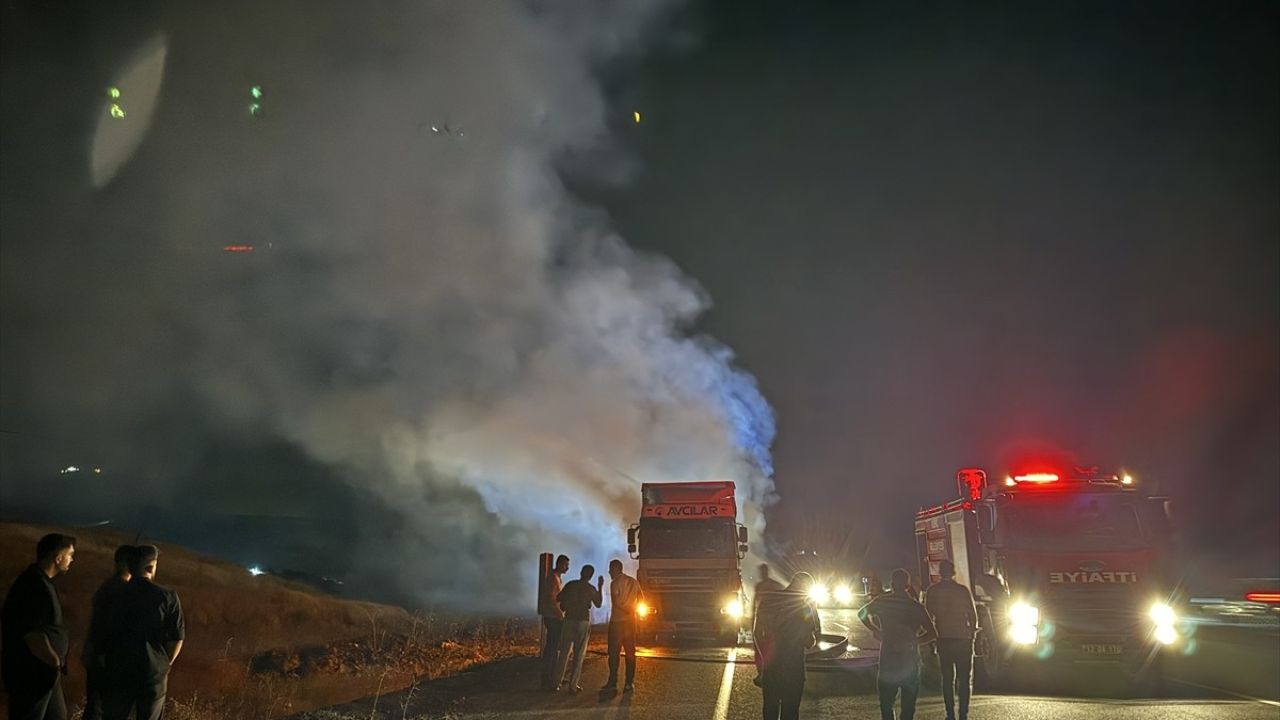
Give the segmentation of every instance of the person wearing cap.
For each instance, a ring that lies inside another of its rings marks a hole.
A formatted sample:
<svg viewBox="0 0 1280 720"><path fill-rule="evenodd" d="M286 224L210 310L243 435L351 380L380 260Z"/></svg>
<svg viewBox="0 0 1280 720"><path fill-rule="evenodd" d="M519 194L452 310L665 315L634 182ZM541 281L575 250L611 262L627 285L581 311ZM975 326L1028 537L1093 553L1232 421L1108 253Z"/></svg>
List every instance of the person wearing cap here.
<svg viewBox="0 0 1280 720"><path fill-rule="evenodd" d="M925 606L933 620L938 634L937 647L941 676L941 682L947 720L967 720L971 694L971 674L973 659L974 636L977 628L977 616L973 597L969 589L954 580L956 570L953 561L944 560L939 563L940 580L928 588L925 598ZM959 698L959 715L956 714L956 694Z"/></svg>

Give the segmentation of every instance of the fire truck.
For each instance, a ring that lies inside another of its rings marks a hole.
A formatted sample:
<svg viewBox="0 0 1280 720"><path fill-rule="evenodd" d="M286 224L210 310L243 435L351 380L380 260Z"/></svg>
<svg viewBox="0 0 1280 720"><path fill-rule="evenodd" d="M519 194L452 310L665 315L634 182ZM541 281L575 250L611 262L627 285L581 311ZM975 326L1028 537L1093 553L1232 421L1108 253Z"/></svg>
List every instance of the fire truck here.
<svg viewBox="0 0 1280 720"><path fill-rule="evenodd" d="M1140 687L1160 687L1164 655L1186 643L1185 626L1180 622L1168 565L1171 534L1168 499L1144 495L1131 475L1100 474L1096 467L1039 467L1015 472L989 484L986 472L974 467L957 473L958 498L917 512L914 525L920 576L927 585L939 581L939 562L950 559L956 566L956 581L972 589L980 622L975 642L975 676L984 685L1043 677L1042 669L1060 663L1105 665L1121 669Z"/></svg>
<svg viewBox="0 0 1280 720"><path fill-rule="evenodd" d="M642 505L639 523L629 528L627 540L630 556L638 561L638 578L646 599L639 609L639 635L651 642L660 636L714 638L726 643L737 643L744 614L744 599L740 563L747 550L747 527L738 523L734 482L728 481L679 483L644 483L641 490Z"/></svg>

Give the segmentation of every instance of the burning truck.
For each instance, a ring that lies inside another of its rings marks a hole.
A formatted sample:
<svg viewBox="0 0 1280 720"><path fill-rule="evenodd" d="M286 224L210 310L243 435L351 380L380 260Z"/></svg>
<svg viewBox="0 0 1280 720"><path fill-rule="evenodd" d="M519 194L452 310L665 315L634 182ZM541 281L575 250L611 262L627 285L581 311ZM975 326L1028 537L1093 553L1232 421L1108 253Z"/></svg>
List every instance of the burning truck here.
<svg viewBox="0 0 1280 720"><path fill-rule="evenodd" d="M747 550L747 528L738 522L734 482L730 481L642 484L640 521L627 530L628 549L632 559L638 559L638 578L646 598L638 613L638 634L649 641L665 636L688 638L713 638L727 644L737 642L745 615L741 562Z"/></svg>

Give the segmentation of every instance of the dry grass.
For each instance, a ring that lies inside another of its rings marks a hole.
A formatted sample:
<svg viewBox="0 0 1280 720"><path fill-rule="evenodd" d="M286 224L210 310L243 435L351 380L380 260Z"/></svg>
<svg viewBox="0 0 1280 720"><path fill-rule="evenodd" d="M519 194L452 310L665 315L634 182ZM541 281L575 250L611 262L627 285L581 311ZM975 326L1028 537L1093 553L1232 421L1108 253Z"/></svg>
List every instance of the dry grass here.
<svg viewBox="0 0 1280 720"><path fill-rule="evenodd" d="M337 599L271 576L251 577L244 568L163 543L157 581L178 591L187 621L187 639L170 681L170 705L167 716L176 720L223 720L279 717L372 695L403 690L422 682L505 657L535 652L537 627L531 622L458 620L427 612L413 613L397 607ZM70 572L56 580L72 639L70 674L65 685L68 701L73 707L83 702L84 675L77 659L87 628L91 594L110 575L115 546L133 539L105 529L69 531L78 538L76 560ZM65 529L0 522L0 581L5 589L31 560L36 540L46 532L69 532Z"/></svg>

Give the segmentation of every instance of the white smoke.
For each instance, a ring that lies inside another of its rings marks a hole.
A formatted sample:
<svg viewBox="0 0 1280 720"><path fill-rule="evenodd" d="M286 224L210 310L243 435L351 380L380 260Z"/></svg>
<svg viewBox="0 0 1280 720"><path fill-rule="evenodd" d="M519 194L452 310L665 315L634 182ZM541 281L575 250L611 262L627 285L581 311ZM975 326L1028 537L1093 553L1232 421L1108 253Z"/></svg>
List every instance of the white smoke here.
<svg viewBox="0 0 1280 720"><path fill-rule="evenodd" d="M567 194L554 168L560 154L607 143L607 109L594 70L633 50L662 13L664 3L392 3L373 9L309 3L206 9L174 32L171 91L149 152L131 170L133 183L153 194L151 209L171 238L184 238L189 262L207 275L181 318L197 345L189 372L202 397L227 417L289 439L398 511L406 520L395 536L408 557L456 552L469 560L464 568L409 562L402 579L425 600L454 600L500 581L510 591L528 587L537 550L567 551L598 566L625 549L624 527L638 516L640 482L732 478L757 538L772 489L767 452L773 420L752 379L734 369L724 347L684 332L707 306L705 295L669 261L636 253ZM261 119L244 112L252 84L264 90ZM258 248L249 256L224 255L216 248L241 242ZM523 597L481 603L523 606Z"/></svg>

